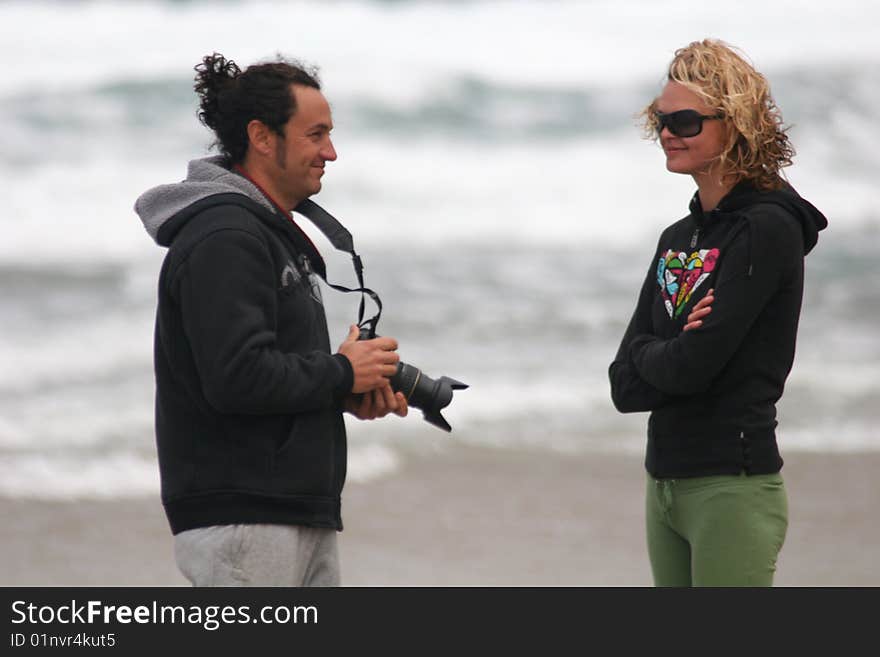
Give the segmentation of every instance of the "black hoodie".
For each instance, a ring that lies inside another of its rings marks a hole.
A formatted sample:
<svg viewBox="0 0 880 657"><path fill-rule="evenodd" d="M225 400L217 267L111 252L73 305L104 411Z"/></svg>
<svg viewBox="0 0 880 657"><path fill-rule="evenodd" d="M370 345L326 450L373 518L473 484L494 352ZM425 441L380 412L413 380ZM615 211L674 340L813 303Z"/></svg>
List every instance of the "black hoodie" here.
<svg viewBox="0 0 880 657"><path fill-rule="evenodd" d="M160 276L155 338L156 432L163 502L173 533L209 525L268 523L341 529L341 495L346 473L346 436L341 402L353 385L353 373L347 357L331 354L326 319L314 271L324 274L321 256L287 213L281 214L249 181L225 167L220 157L191 161L187 181L155 188L142 195L135 206L152 238L168 249Z"/></svg>
<svg viewBox="0 0 880 657"><path fill-rule="evenodd" d="M775 435L776 405L792 366L803 290L803 259L818 241L818 232L828 225L824 216L786 184L780 191L759 191L747 181L736 185L712 212L704 213L696 194L690 204L690 214L663 231L630 322L609 372L613 402L620 412L650 411L646 467L651 475L659 478L778 472L782 466ZM709 289L715 289L713 307L700 328L683 333L688 314Z"/></svg>

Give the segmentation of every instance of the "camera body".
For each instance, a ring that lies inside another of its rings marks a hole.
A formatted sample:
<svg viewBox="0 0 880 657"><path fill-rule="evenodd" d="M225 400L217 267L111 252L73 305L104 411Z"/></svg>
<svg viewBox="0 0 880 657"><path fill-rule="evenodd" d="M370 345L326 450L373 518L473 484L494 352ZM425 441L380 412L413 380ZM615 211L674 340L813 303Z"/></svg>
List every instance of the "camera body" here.
<svg viewBox="0 0 880 657"><path fill-rule="evenodd" d="M466 389L468 385L445 376L435 380L424 374L419 368L400 361L397 366L397 371L390 379L391 386L394 391L403 393L409 405L421 409L425 420L431 424L451 433L451 426L442 416L440 411L451 403L454 390ZM359 340L368 340L378 337L375 332L375 327L360 327Z"/></svg>

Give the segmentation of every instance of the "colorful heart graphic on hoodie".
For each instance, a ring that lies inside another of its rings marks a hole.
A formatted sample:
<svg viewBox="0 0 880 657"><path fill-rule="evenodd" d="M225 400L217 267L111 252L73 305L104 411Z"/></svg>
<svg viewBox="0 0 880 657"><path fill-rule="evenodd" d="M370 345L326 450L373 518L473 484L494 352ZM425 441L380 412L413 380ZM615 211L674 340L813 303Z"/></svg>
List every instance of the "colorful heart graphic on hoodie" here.
<svg viewBox="0 0 880 657"><path fill-rule="evenodd" d="M676 252L670 249L659 259L657 271L657 279L660 286L665 306L671 319L679 317L694 291L699 287L715 268L719 254L719 249L694 251L689 257L685 252Z"/></svg>

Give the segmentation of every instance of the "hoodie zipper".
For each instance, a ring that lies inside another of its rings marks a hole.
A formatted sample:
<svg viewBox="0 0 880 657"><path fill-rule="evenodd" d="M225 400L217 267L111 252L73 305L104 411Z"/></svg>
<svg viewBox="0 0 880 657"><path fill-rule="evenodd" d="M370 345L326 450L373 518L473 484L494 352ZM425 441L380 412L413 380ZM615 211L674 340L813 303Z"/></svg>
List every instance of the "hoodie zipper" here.
<svg viewBox="0 0 880 657"><path fill-rule="evenodd" d="M692 237L690 246L691 248L695 248L698 242L700 231L700 227L697 227L694 232Z"/></svg>

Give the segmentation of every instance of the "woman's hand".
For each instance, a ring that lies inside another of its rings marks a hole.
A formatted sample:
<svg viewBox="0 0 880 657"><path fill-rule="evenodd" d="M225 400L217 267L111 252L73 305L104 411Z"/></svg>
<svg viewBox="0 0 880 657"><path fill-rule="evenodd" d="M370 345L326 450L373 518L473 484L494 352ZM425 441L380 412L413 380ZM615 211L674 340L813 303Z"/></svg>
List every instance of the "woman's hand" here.
<svg viewBox="0 0 880 657"><path fill-rule="evenodd" d="M683 331L692 330L698 328L702 325L702 319L711 312L711 305L714 301L714 289L710 289L705 297L698 302L688 316L686 325L684 326Z"/></svg>

